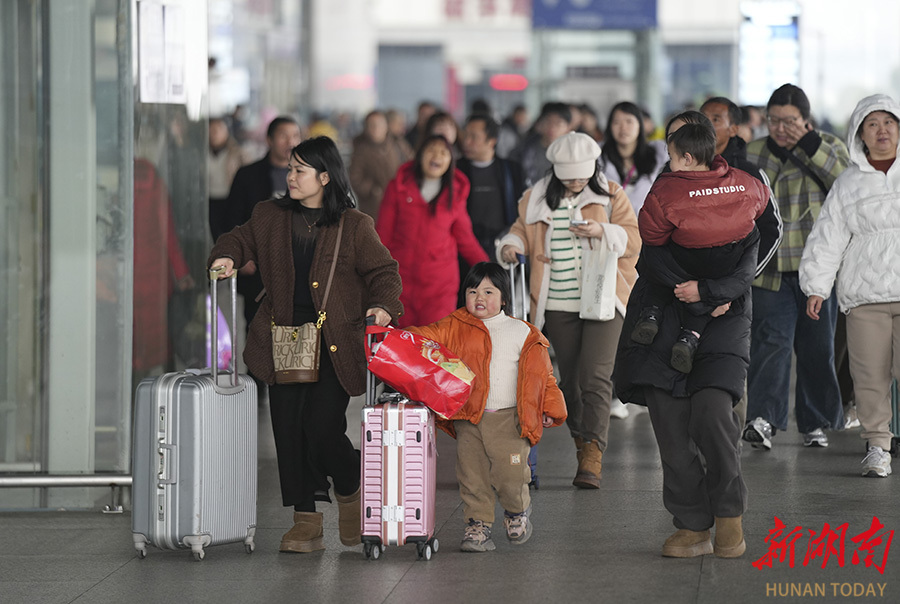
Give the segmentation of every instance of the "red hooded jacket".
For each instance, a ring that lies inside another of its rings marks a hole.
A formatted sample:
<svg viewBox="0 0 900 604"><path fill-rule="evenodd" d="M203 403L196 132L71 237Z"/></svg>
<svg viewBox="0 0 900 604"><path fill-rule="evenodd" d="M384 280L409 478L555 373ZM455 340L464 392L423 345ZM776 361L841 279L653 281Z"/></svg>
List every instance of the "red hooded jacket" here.
<svg viewBox="0 0 900 604"><path fill-rule="evenodd" d="M455 170L452 185L452 203L448 207L446 190L442 192L434 202L434 213L422 197L414 176L413 163L409 162L400 167L396 176L388 185L379 212L376 229L383 243L398 262L403 289L400 299L405 313L397 319L399 327L428 324L448 315L455 310L460 282L458 255L470 265L489 259L474 235L466 204L470 188L469 180L459 170Z"/></svg>
<svg viewBox="0 0 900 604"><path fill-rule="evenodd" d="M715 156L709 171L682 171L661 173L651 188L637 219L642 240L646 245L661 246L671 241L685 248L705 248L721 246L743 239L753 230L756 221L762 214L768 202L770 192L767 186L744 171L730 167L721 156Z"/></svg>

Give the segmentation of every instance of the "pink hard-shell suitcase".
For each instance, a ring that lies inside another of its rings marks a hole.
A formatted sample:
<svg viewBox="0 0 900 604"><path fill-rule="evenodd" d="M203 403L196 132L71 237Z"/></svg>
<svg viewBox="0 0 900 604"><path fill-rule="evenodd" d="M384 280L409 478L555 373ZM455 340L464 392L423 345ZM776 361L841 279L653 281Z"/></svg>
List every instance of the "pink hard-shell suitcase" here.
<svg viewBox="0 0 900 604"><path fill-rule="evenodd" d="M383 394L375 405L375 379L369 372L368 377L366 405L362 411L361 456L361 488L362 540L366 558L378 559L387 545L416 544L418 556L428 561L438 551L439 543L434 535L435 519L436 460L437 454L434 415L424 404L409 401L405 396L398 393Z"/></svg>

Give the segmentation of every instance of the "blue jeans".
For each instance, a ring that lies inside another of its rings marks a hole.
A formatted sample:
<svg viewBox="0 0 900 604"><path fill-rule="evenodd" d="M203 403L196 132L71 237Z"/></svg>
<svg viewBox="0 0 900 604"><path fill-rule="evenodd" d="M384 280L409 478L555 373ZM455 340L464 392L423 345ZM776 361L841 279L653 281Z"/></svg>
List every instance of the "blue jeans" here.
<svg viewBox="0 0 900 604"><path fill-rule="evenodd" d="M835 292L823 303L818 322L805 315L807 298L800 289L797 273L782 273L781 289L776 292L756 287L752 287L753 311L748 389L747 420L763 417L777 429L787 430L792 347L797 357L795 407L796 418L799 432L808 433L818 428L839 430L843 425L843 408L834 363L834 335L838 309Z"/></svg>

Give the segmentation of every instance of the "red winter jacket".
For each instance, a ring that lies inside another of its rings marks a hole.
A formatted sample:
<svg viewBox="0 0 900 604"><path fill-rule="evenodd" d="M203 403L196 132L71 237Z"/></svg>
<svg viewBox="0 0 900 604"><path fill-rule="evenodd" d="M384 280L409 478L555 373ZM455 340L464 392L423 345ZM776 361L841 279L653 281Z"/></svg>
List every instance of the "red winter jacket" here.
<svg viewBox="0 0 900 604"><path fill-rule="evenodd" d="M446 190L433 202L436 206L434 213L422 197L414 176L413 163L409 162L400 167L396 176L388 185L380 207L376 229L383 243L398 262L403 289L400 299L404 307L404 314L397 320L400 327L429 324L448 315L455 310L460 281L458 255L471 265L489 259L474 235L466 204L470 188L469 181L459 170L455 171L452 184L452 206L448 207Z"/></svg>
<svg viewBox="0 0 900 604"><path fill-rule="evenodd" d="M479 424L484 414L490 383L490 364L492 352L492 341L487 328L481 320L473 316L464 308L460 308L450 315L431 325L409 328L414 332L441 343L457 354L460 358L476 375L469 398L464 406L449 420L436 419L437 425L455 438L456 434L452 420L465 420L475 424ZM528 324L530 331L524 343L518 366L516 397L518 418L522 438L527 438L532 445L537 444L543 433L542 419L545 414L553 419L553 426L562 425L568 415L563 395L556 381L548 351L549 343L535 326Z"/></svg>
<svg viewBox="0 0 900 604"><path fill-rule="evenodd" d="M685 248L706 248L720 246L743 239L753 230L756 221L762 214L768 202L770 191L762 182L741 170L730 167L721 156L715 156L709 171L682 171L661 173L651 188L638 217L639 228L642 240L646 245L661 246L671 241Z"/></svg>

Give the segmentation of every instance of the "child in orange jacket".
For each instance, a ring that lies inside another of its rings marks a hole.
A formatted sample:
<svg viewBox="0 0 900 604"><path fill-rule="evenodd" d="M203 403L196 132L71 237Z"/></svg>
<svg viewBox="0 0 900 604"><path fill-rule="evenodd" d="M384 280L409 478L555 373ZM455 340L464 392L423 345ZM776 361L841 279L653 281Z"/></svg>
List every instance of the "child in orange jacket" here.
<svg viewBox="0 0 900 604"><path fill-rule="evenodd" d="M504 311L511 298L510 280L505 270L497 263L481 262L473 267L464 280L466 306L435 323L410 330L441 343L457 354L476 375L470 396L465 405L449 420L439 422L440 427L457 438L457 474L467 525L461 545L461 551L482 552L496 549L491 537L496 495L505 511L504 524L509 542L523 544L531 535L528 452L540 440L544 428L561 425L567 416L564 399L554 376L546 338L531 324L509 316Z"/></svg>

